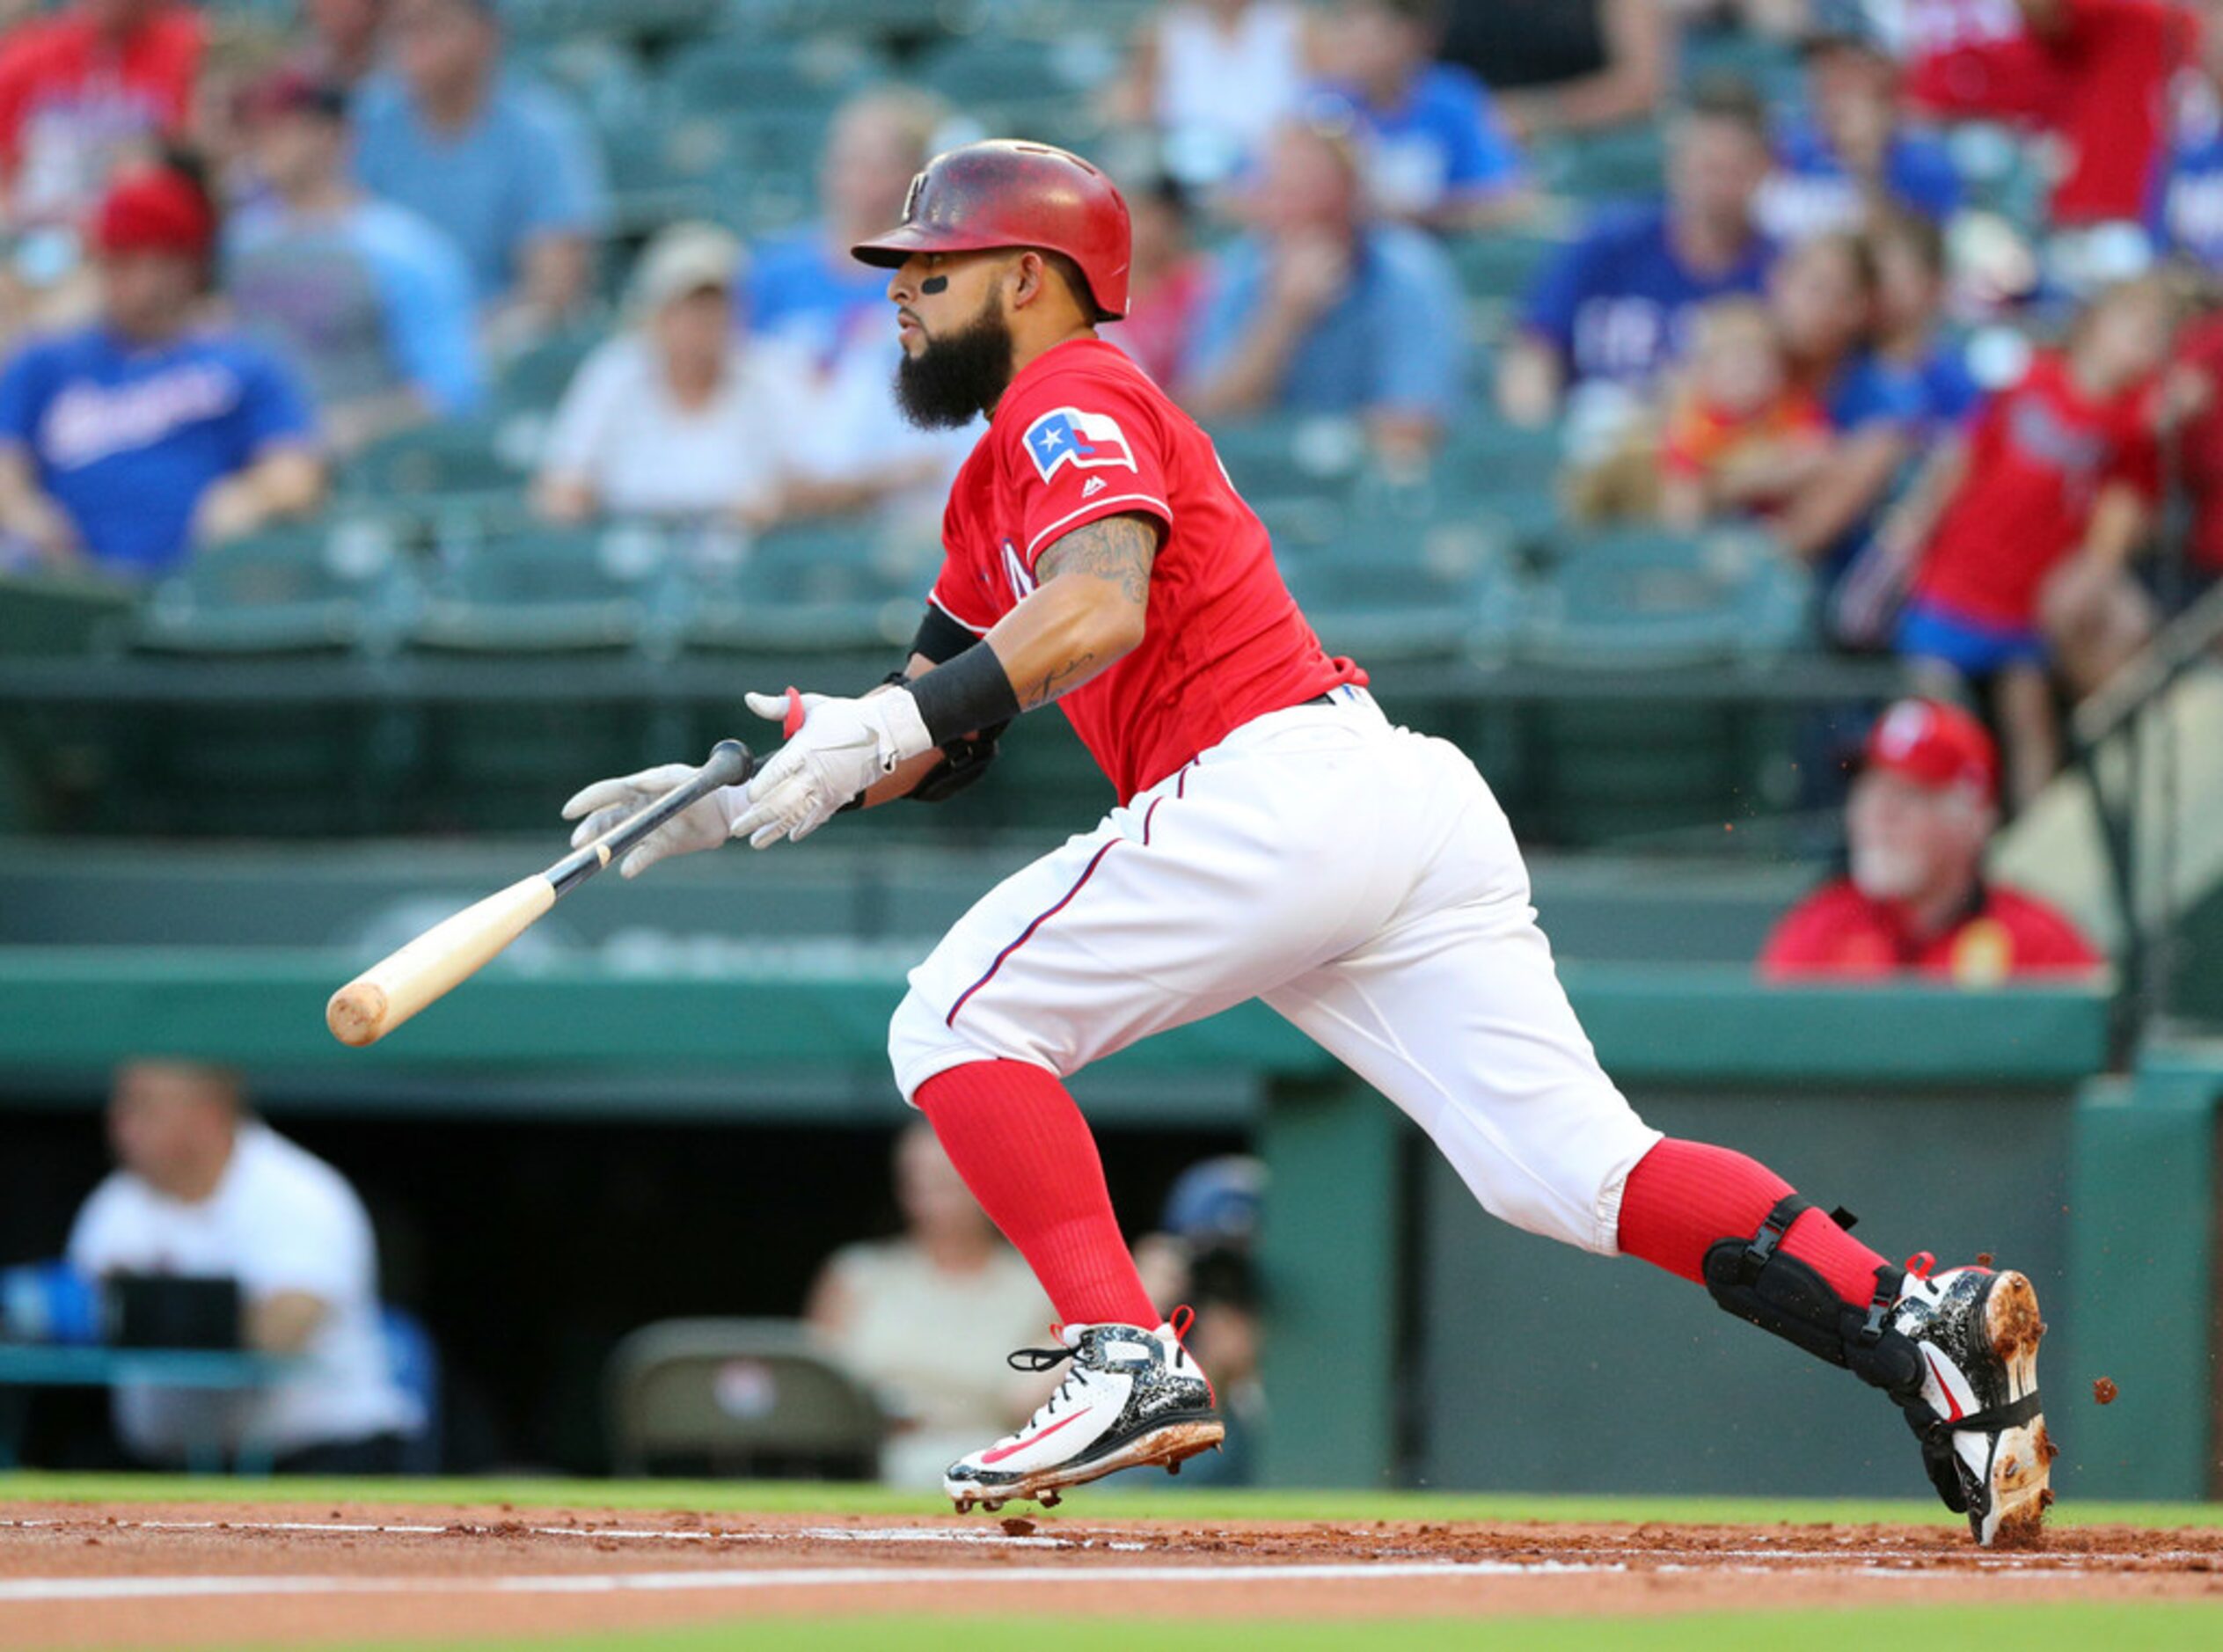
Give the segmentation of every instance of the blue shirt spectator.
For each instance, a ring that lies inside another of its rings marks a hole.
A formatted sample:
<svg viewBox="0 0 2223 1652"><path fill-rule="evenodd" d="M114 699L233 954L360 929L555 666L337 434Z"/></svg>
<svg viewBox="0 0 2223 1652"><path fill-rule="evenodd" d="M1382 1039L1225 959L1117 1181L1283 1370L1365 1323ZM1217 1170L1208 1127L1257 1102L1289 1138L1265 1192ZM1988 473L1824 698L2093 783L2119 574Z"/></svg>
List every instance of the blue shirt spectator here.
<svg viewBox="0 0 2223 1652"><path fill-rule="evenodd" d="M391 22L396 69L367 81L354 99L356 177L371 193L416 211L455 240L467 259L480 306L528 311L523 331L555 320L586 300L591 289L593 244L608 222L606 187L600 156L573 112L551 91L501 72L499 31L488 0L394 0Z"/></svg>
<svg viewBox="0 0 2223 1652"><path fill-rule="evenodd" d="M248 114L257 171L270 194L231 219L224 244L224 287L244 324L285 355L305 378L336 446L349 450L407 424L472 410L483 395L471 271L455 245L413 212L364 195L348 177L346 93L289 70L264 84L249 100Z"/></svg>
<svg viewBox="0 0 2223 1652"><path fill-rule="evenodd" d="M885 322L888 274L834 251L834 238L822 224L766 240L756 250L743 301L746 324L754 330L778 335L823 360L839 349L847 335L852 319L862 311Z"/></svg>
<svg viewBox="0 0 2223 1652"><path fill-rule="evenodd" d="M192 333L152 346L135 347L100 324L27 344L0 373L0 441L29 457L37 486L67 512L85 553L105 570L133 578L159 574L183 560L193 541L196 509L208 488L282 446L312 444L315 429L307 398L281 362L245 340L216 333Z"/></svg>
<svg viewBox="0 0 2223 1652"><path fill-rule="evenodd" d="M1679 352L1689 315L1695 307L1726 294L1759 294L1777 248L1770 239L1753 234L1732 261L1711 270L1695 269L1677 246L1665 208L1655 206L1607 208L1580 238L1547 267L1528 297L1523 318L1526 332L1554 350L1571 380L1612 380L1636 386L1649 381Z"/></svg>
<svg viewBox="0 0 2223 1652"><path fill-rule="evenodd" d="M1787 241L1832 230L1859 227L1868 209L1860 180L1844 164L1820 128L1809 120L1791 121L1778 136L1778 172L1762 189L1755 212L1760 223L1775 238ZM1902 130L1890 133L1881 155L1881 180L1886 195L1899 207L1937 223L1946 221L1960 208L1962 192L1958 173L1945 146L1935 139Z"/></svg>
<svg viewBox="0 0 2223 1652"><path fill-rule="evenodd" d="M1488 90L1466 70L1449 65L1428 64L1412 81L1401 100L1386 105L1369 101L1356 87L1332 82L1327 89L1335 106L1347 106L1363 131L1362 156L1373 205L1388 216L1430 222L1510 194L1525 181L1524 160L1510 134L1498 118Z"/></svg>
<svg viewBox="0 0 2223 1652"><path fill-rule="evenodd" d="M1322 90L1320 113L1346 116L1359 128L1361 163L1376 211L1440 227L1472 228L1515 207L1524 174L1518 152L1482 83L1468 69L1432 61L1437 35L1431 7L1407 0L1343 0L1328 16L1321 59L1334 67L1336 76Z"/></svg>
<svg viewBox="0 0 2223 1652"><path fill-rule="evenodd" d="M1457 413L1462 382L1462 305L1456 274L1442 250L1422 233L1400 225L1377 224L1364 231L1354 250L1349 282L1298 340L1280 379L1276 406L1303 413L1359 413L1387 409L1445 422ZM1188 348L1184 380L1207 380L1225 369L1265 306L1276 250L1269 243L1248 239L1228 247L1220 258Z"/></svg>
<svg viewBox="0 0 2223 1652"><path fill-rule="evenodd" d="M2208 270L2223 269L2223 113L2212 90L2204 96L2186 99L2189 107L2180 122L2158 200L2159 238L2165 246L2190 256Z"/></svg>

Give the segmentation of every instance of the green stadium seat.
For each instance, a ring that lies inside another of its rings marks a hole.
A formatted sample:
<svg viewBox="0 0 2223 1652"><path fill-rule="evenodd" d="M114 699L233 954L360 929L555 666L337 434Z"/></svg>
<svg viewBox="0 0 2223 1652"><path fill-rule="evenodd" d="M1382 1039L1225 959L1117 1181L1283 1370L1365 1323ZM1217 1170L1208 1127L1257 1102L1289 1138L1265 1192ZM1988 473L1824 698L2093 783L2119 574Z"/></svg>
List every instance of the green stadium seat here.
<svg viewBox="0 0 2223 1652"><path fill-rule="evenodd" d="M1742 664L1768 660L1797 647L1808 638L1811 581L1758 530L1725 528L1688 537L1649 529L1618 530L1563 539L1541 577L1521 645L1522 654L1537 662L1601 669Z"/></svg>
<svg viewBox="0 0 2223 1652"><path fill-rule="evenodd" d="M922 57L917 69L919 78L973 117L1001 130L1030 121L1057 125L1071 123L1076 106L1085 105L1120 67L1118 48L1106 37L1086 33L1071 33L1049 41L989 34L952 40ZM1027 135L1051 136L1048 130L1035 130Z"/></svg>
<svg viewBox="0 0 2223 1652"><path fill-rule="evenodd" d="M105 641L120 639L127 632L136 596L129 588L80 575L0 573L0 658L82 654L98 649Z"/></svg>
<svg viewBox="0 0 2223 1652"><path fill-rule="evenodd" d="M522 42L560 42L583 36L598 36L638 43L698 36L725 20L726 0L506 0L501 9L505 27L512 38Z"/></svg>
<svg viewBox="0 0 2223 1652"><path fill-rule="evenodd" d="M884 61L853 42L831 36L794 40L756 39L728 36L709 40L675 56L661 83L679 111L712 116L757 115L777 111L826 112L842 98L886 70Z"/></svg>
<svg viewBox="0 0 2223 1652"><path fill-rule="evenodd" d="M404 524L391 516L343 515L333 522L279 527L196 552L179 571L153 588L141 610L133 642L143 652L224 655L392 650L414 606L416 588L403 554Z"/></svg>
<svg viewBox="0 0 2223 1652"><path fill-rule="evenodd" d="M536 525L514 530L451 536L442 547L442 571L432 582L409 641L418 648L477 653L562 653L628 649L642 645L649 635L651 607L669 562L667 537L651 525L621 523L578 527Z"/></svg>
<svg viewBox="0 0 2223 1652"><path fill-rule="evenodd" d="M1343 542L1309 555L1286 557L1282 565L1285 580L1330 650L1367 660L1451 656L1466 650L1501 650L1519 627L1521 597L1503 539L1483 523L1428 514L1422 501L1385 501L1378 508L1359 509Z"/></svg>
<svg viewBox="0 0 2223 1652"><path fill-rule="evenodd" d="M924 581L917 572L874 545L870 530L853 520L783 526L758 537L736 562L728 567L698 569L682 632L687 647L712 651L825 650L902 647L917 631Z"/></svg>
<svg viewBox="0 0 2223 1652"><path fill-rule="evenodd" d="M1567 244L1563 237L1522 230L1508 230L1458 237L1447 244L1464 290L1470 297L1508 302L1523 297L1547 261Z"/></svg>
<svg viewBox="0 0 2223 1652"><path fill-rule="evenodd" d="M655 1323L632 1333L611 1352L604 1381L612 1460L619 1474L810 1473L823 1478L872 1479L888 1422L867 1386L819 1351L801 1321L689 1319Z"/></svg>
<svg viewBox="0 0 2223 1652"><path fill-rule="evenodd" d="M1230 479L1247 500L1341 497L1364 468L1369 456L1364 431L1356 420L1334 416L1273 414L1254 419L1216 423L1209 433Z"/></svg>
<svg viewBox="0 0 2223 1652"><path fill-rule="evenodd" d="M492 418L435 421L399 432L370 445L344 465L338 479L338 490L343 498L371 501L381 506L401 506L417 501L469 493L496 493L523 487L526 467L503 449L500 420Z"/></svg>
<svg viewBox="0 0 2223 1652"><path fill-rule="evenodd" d="M1658 196L1664 188L1664 149L1661 130L1656 127L1647 125L1616 128L1582 135L1562 135L1538 144L1532 157L1540 181L1550 193L1585 201Z"/></svg>

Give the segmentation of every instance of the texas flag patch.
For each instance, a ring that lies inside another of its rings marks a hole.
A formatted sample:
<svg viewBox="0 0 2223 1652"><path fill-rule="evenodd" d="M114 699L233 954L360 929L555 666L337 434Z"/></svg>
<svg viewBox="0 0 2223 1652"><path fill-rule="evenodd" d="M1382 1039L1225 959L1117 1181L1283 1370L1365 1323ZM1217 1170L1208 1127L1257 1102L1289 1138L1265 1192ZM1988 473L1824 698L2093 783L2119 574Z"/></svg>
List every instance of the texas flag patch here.
<svg viewBox="0 0 2223 1652"><path fill-rule="evenodd" d="M1087 413L1072 407L1059 407L1042 415L1027 428L1023 440L1042 481L1049 481L1061 466L1070 464L1079 470L1121 465L1133 471L1137 469L1132 452L1116 420L1107 414Z"/></svg>

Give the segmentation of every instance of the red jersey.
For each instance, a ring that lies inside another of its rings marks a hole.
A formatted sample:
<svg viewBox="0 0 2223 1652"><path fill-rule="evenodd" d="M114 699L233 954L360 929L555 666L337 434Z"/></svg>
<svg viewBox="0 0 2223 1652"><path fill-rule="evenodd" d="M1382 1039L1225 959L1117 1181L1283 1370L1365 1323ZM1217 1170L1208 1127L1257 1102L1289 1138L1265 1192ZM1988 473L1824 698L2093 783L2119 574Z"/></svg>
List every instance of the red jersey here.
<svg viewBox="0 0 2223 1652"><path fill-rule="evenodd" d="M1247 721L1367 677L1349 660L1328 657L1277 572L1266 529L1231 486L1209 437L1118 348L1101 340L1082 338L1047 350L1015 376L954 484L943 525L945 562L929 600L965 628L982 635L1035 588L1037 560L1055 541L1100 518L1128 512L1153 517L1165 527L1149 588L1145 638L1133 651L1058 703L1122 800L1159 781Z"/></svg>
<svg viewBox="0 0 2223 1652"><path fill-rule="evenodd" d="M2039 355L2021 384L1992 398L1969 433L1968 470L1936 527L1915 579L1915 594L1956 615L2000 627L2028 628L2036 622L2038 595L2047 575L2082 542L2098 493L2106 484L2124 480L2153 499L2161 493L2160 455L2147 417L2149 388L2141 386L2101 401L2089 397L2074 384L2063 355Z"/></svg>
<svg viewBox="0 0 2223 1652"><path fill-rule="evenodd" d="M2171 0L2065 0L2064 27L2044 38L2024 33L2012 0L1922 0L1910 23L1912 61L1906 84L1912 100L1941 116L2029 120L2055 132L2064 144L2064 169L2051 194L2049 216L2063 226L2146 218L2167 142L2168 94L2175 70L2197 58L2199 22Z"/></svg>
<svg viewBox="0 0 2223 1652"><path fill-rule="evenodd" d="M2190 548L2193 566L2210 577L2223 574L2223 313L2210 316L2188 327L2179 341L2178 362L2205 376L2216 388L2217 400L2183 426L2181 435L2181 474L2193 509Z"/></svg>
<svg viewBox="0 0 2223 1652"><path fill-rule="evenodd" d="M19 203L38 210L81 206L106 183L106 171L120 147L150 134L175 134L186 124L205 39L201 19L191 7L179 4L157 11L118 46L113 46L81 11L21 25L0 42L0 178L32 199Z"/></svg>
<svg viewBox="0 0 2223 1652"><path fill-rule="evenodd" d="M1781 919L1764 947L1758 967L1772 981L1827 977L1874 978L1908 971L1969 985L1985 985L2014 976L2088 972L2105 961L2064 915L2032 896L2006 888L1981 887L1971 912L1942 934L1925 939L1912 935L1898 908L1864 895L1849 880L1839 880L1815 892Z"/></svg>

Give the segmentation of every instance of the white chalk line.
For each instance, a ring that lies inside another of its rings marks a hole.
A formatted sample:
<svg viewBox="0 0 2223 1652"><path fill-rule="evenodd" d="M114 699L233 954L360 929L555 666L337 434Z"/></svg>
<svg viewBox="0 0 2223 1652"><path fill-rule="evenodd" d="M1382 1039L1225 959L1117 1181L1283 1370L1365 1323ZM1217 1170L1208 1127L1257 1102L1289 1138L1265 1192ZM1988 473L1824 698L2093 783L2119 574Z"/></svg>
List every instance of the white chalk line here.
<svg viewBox="0 0 2223 1652"><path fill-rule="evenodd" d="M655 1529L492 1525L474 1523L409 1524L325 1521L118 1520L113 1524L99 1521L99 1531L218 1531L258 1533L436 1536L442 1535L548 1537L632 1542L790 1542L916 1544L1144 1553L1152 1546L1142 1542L1086 1536L1015 1535L988 1528L912 1527L893 1528L813 1527L773 1530ZM0 1530L30 1530L82 1527L88 1522L50 1518L0 1520Z"/></svg>

